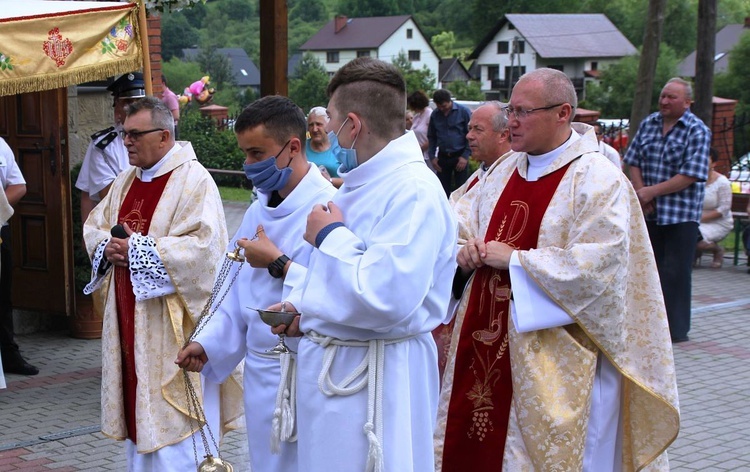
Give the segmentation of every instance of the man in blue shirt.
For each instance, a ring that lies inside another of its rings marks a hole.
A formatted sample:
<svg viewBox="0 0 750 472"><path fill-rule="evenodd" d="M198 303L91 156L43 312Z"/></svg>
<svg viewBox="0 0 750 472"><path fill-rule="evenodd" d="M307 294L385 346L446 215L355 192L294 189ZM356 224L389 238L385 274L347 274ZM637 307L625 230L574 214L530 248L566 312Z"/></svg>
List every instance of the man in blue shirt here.
<svg viewBox="0 0 750 472"><path fill-rule="evenodd" d="M695 245L698 239L698 225L701 217L706 180L709 172L709 154L711 135L709 128L691 112L692 90L690 83L678 78L671 78L662 90L659 102L659 111L650 115L642 122L634 139L628 148L624 160L630 167L630 176L645 215L659 273L673 342L687 341L690 328L692 263L694 259Z"/></svg>
<svg viewBox="0 0 750 472"><path fill-rule="evenodd" d="M428 139L429 143L428 154L447 196L464 184L468 177L468 160L471 152L466 138L471 113L469 109L452 101L449 90L439 89L433 93L433 101L439 111L431 115L428 131Z"/></svg>

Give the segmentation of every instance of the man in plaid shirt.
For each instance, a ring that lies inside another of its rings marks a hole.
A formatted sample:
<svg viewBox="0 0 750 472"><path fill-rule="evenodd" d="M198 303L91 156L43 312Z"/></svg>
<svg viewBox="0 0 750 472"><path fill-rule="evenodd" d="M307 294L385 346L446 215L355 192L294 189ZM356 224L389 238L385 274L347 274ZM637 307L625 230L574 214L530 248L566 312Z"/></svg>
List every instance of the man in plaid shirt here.
<svg viewBox="0 0 750 472"><path fill-rule="evenodd" d="M671 78L662 90L659 101L659 111L650 115L642 122L634 139L628 148L624 162L630 166L630 176L645 215L659 273L673 342L687 341L690 327L692 266L698 234L698 226L701 216L705 186L709 170L709 152L711 137L710 129L691 112L692 90L690 83L678 78Z"/></svg>

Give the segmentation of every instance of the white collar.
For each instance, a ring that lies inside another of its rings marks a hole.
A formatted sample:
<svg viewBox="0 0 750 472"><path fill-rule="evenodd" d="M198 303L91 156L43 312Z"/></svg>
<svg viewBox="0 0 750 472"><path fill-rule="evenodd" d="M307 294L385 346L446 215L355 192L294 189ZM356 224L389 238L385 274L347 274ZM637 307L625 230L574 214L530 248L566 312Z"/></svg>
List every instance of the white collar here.
<svg viewBox="0 0 750 472"><path fill-rule="evenodd" d="M577 132L571 129L571 136L561 146L546 153L538 155L533 155L527 154L528 160L527 181L536 181L546 168L551 164L571 145L580 138Z"/></svg>
<svg viewBox="0 0 750 472"><path fill-rule="evenodd" d="M143 182L151 182L160 168L168 158L181 148L176 142L175 144L168 152L168 153L149 169L145 169L141 168L141 175L140 180Z"/></svg>

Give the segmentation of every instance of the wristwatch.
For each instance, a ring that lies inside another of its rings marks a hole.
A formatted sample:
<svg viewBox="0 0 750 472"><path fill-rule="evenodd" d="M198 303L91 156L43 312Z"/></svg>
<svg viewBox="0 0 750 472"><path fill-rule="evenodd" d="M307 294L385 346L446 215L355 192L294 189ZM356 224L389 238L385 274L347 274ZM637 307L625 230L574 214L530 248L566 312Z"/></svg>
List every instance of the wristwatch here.
<svg viewBox="0 0 750 472"><path fill-rule="evenodd" d="M284 268L287 262L290 260L289 257L283 254L271 263L268 267L268 271L271 276L275 278L282 278L284 274Z"/></svg>

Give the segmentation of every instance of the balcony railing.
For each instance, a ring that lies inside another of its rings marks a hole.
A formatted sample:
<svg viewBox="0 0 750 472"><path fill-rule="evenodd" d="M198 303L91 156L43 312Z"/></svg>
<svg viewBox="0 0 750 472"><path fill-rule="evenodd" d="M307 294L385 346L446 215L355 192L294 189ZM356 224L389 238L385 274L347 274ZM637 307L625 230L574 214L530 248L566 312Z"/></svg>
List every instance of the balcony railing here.
<svg viewBox="0 0 750 472"><path fill-rule="evenodd" d="M491 79L491 90L507 90L509 87L509 82L508 77L504 79ZM584 87L584 78L572 78L571 81L576 91L581 91ZM518 77L513 82L513 87L518 81Z"/></svg>

